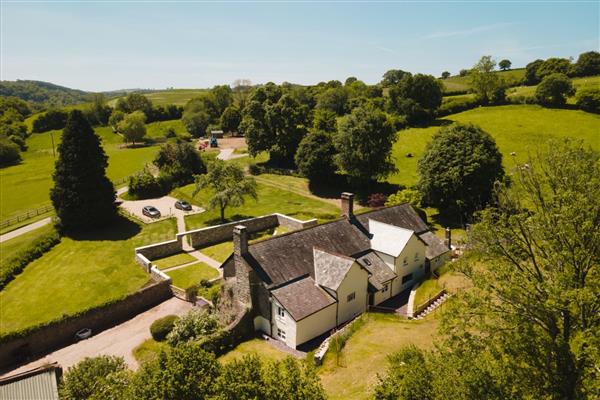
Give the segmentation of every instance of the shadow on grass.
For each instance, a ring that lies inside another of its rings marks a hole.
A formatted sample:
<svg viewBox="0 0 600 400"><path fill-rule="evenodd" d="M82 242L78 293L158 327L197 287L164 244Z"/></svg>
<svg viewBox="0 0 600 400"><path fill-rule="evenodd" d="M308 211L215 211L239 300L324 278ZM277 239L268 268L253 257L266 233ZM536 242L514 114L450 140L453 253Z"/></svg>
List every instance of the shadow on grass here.
<svg viewBox="0 0 600 400"><path fill-rule="evenodd" d="M361 183L352 181L345 176L337 175L335 177L324 182L319 182L309 181L309 189L312 194L319 197L339 199L342 192L350 192L354 193L358 202L362 205L367 205L368 199L371 194L380 193L387 195L393 194L405 187L387 182L372 181Z"/></svg>
<svg viewBox="0 0 600 400"><path fill-rule="evenodd" d="M466 227L464 225L465 221L461 218L460 213L447 210L442 210L436 214L430 215L429 219L435 224L444 227L448 227L452 229L463 229ZM432 227L431 230L435 232L438 228Z"/></svg>
<svg viewBox="0 0 600 400"><path fill-rule="evenodd" d="M225 220L221 220L220 217L213 218L205 221L206 226L211 226L223 224L242 220L247 219L255 217L254 216L239 214L235 214L235 215L228 217L225 218Z"/></svg>
<svg viewBox="0 0 600 400"><path fill-rule="evenodd" d="M129 239L137 235L141 232L141 226L125 217L120 215L115 218L115 220L104 227L88 231L74 231L66 232L65 236L72 238L73 240L90 241L120 241Z"/></svg>

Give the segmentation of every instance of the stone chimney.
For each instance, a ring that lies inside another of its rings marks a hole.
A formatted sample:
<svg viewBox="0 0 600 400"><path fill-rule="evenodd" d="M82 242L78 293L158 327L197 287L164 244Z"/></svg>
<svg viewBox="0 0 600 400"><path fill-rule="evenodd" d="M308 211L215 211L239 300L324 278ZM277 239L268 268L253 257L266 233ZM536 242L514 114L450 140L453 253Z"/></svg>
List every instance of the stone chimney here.
<svg viewBox="0 0 600 400"><path fill-rule="evenodd" d="M248 252L248 235L247 228L242 225L238 225L234 227L233 232L234 256L245 256Z"/></svg>
<svg viewBox="0 0 600 400"><path fill-rule="evenodd" d="M353 208L353 203L354 193L345 192L341 194L341 215L349 219L354 217Z"/></svg>
<svg viewBox="0 0 600 400"><path fill-rule="evenodd" d="M449 249L451 249L451 229L448 227L446 227L445 232L445 238L444 242L445 246Z"/></svg>

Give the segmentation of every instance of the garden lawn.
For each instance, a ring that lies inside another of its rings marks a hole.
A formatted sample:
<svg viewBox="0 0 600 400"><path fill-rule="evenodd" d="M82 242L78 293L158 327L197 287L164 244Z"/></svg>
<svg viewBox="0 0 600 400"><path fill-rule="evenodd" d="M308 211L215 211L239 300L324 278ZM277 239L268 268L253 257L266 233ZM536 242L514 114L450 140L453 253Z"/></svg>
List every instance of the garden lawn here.
<svg viewBox="0 0 600 400"><path fill-rule="evenodd" d="M149 281L149 277L134 260L133 249L139 246L171 239L176 234L176 222L172 219L146 225L140 225L122 217L120 221L110 226L78 238L63 237L60 243L43 256L29 264L24 271L6 286L0 293L1 314L0 325L0 335L57 319L64 315L74 314L123 297L139 289Z"/></svg>
<svg viewBox="0 0 600 400"><path fill-rule="evenodd" d="M28 210L41 207L50 203L49 192L53 184L52 178L55 160L52 150L52 136L57 148L63 131L56 130L49 132L32 134L27 140L28 150L22 153L23 160L20 164L0 169L0 195L2 199L0 206L0 219L4 219L21 214ZM122 147L123 143L122 137L113 133L109 127L99 127L94 130L100 137L109 160L107 175L114 183L143 169L145 165L153 160L159 148L158 146L131 148ZM147 126L149 130L153 128L154 123Z"/></svg>
<svg viewBox="0 0 600 400"><path fill-rule="evenodd" d="M30 244L35 240L53 231L54 227L53 224L49 224L40 228L16 237L7 241L0 243L0 269L5 268L5 263L21 252L29 248Z"/></svg>
<svg viewBox="0 0 600 400"><path fill-rule="evenodd" d="M167 272L167 274L171 277L173 285L182 289L187 289L195 285L197 285L203 280L209 280L219 276L217 270L199 261L198 263L194 264Z"/></svg>
<svg viewBox="0 0 600 400"><path fill-rule="evenodd" d="M337 218L339 213L338 207L323 201L303 196L274 187L263 184L259 182L257 188L258 200L248 198L243 206L225 209L226 221L230 221L265 215L277 212L302 220L316 218L321 222ZM211 210L206 212L185 217L187 230L213 225L220 224L219 210ZM194 198L190 197L194 189L194 184L177 189L171 194L175 197L185 199L196 205L205 206L209 201L211 194L208 190L201 191Z"/></svg>
<svg viewBox="0 0 600 400"><path fill-rule="evenodd" d="M289 356L289 354L282 351L269 344L264 340L259 338L255 338L241 343L233 349L217 359L222 363L226 363L234 360L238 360L247 355L254 354L259 356L266 361L276 361L281 360Z"/></svg>
<svg viewBox="0 0 600 400"><path fill-rule="evenodd" d="M377 374L384 374L387 366L387 356L410 344L426 349L431 349L438 325L438 320L433 318L416 321L405 320L393 314L387 314L369 313L365 324L361 327L349 338L341 352L338 365L335 355L328 353L323 364L318 370L323 386L330 399L372 399L372 388L377 382Z"/></svg>
<svg viewBox="0 0 600 400"><path fill-rule="evenodd" d="M520 163L527 162L529 152L534 153L539 146L545 144L549 139L569 136L577 139L581 139L596 150L600 150L600 115L593 114L578 110L554 109L545 108L535 105L509 105L493 107L481 107L445 117L437 122L447 121L476 124L493 136L500 150L504 157L503 161L507 173L514 165L515 161ZM425 128L410 128L399 132L398 139L393 148L393 155L399 172L390 176L388 180L393 183L408 186L416 184L418 179L417 170L417 160L423 155L426 144L430 141L433 134L439 130L439 125ZM413 158L407 158L406 153L412 153ZM510 152L516 152L515 158L510 156Z"/></svg>
<svg viewBox="0 0 600 400"><path fill-rule="evenodd" d="M162 270L173 267L189 263L196 261L196 258L186 253L179 253L177 254L161 258L155 260L151 260L154 265L159 269Z"/></svg>

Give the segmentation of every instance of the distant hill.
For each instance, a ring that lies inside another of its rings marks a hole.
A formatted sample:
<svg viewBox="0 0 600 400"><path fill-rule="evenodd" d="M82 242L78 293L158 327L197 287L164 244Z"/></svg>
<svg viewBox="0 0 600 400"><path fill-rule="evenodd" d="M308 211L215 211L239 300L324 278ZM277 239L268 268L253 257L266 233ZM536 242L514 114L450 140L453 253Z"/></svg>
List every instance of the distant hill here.
<svg viewBox="0 0 600 400"><path fill-rule="evenodd" d="M471 77L467 75L463 76L456 75L444 79L440 79L444 86L444 92L446 95L459 94L465 94L471 89ZM508 87L518 86L523 80L525 73L525 68L517 68L505 71L495 71L505 82Z"/></svg>
<svg viewBox="0 0 600 400"><path fill-rule="evenodd" d="M48 107L62 107L89 101L93 93L80 90L73 89L53 84L48 82L29 80L19 80L15 81L0 81L0 96L13 96L29 102L38 103L42 104Z"/></svg>

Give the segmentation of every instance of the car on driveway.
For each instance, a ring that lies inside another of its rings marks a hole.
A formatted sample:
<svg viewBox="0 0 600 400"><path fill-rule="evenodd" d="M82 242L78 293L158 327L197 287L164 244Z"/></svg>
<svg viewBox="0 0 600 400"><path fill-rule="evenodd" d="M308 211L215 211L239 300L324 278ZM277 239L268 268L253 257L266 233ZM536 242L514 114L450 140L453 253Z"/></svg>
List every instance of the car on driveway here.
<svg viewBox="0 0 600 400"><path fill-rule="evenodd" d="M178 209L185 211L190 211L192 210L192 206L187 202L182 200L177 200L175 203L175 208Z"/></svg>
<svg viewBox="0 0 600 400"><path fill-rule="evenodd" d="M155 207L153 206L144 206L142 211L143 213L143 215L153 218L159 218L161 215L160 211Z"/></svg>

